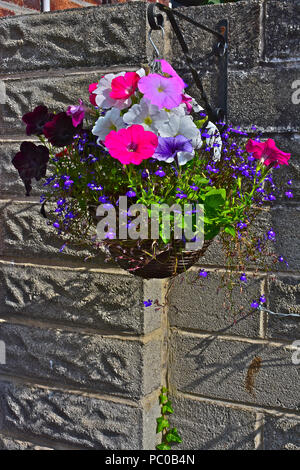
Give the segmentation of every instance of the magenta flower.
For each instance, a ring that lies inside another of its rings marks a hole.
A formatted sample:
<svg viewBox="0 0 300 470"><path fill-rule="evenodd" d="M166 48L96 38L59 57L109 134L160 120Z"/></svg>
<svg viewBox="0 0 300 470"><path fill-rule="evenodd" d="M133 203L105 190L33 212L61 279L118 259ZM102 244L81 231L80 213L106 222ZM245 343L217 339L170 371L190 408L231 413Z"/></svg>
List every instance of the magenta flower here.
<svg viewBox="0 0 300 470"><path fill-rule="evenodd" d="M66 114L64 111L54 116L53 120L45 124L44 129L44 134L50 143L55 146L59 147L69 145L73 142L73 138L77 131L73 125L71 117Z"/></svg>
<svg viewBox="0 0 300 470"><path fill-rule="evenodd" d="M33 111L25 114L22 118L23 122L27 124L26 131L26 135L39 135L43 134L43 128L46 123L52 119L54 115L50 113L47 107L42 105L36 107Z"/></svg>
<svg viewBox="0 0 300 470"><path fill-rule="evenodd" d="M111 87L112 91L110 93L110 97L117 100L122 99L128 99L132 95L133 95L137 87L138 81L140 80L140 76L135 72L128 72L123 76L119 76L113 79L111 83Z"/></svg>
<svg viewBox="0 0 300 470"><path fill-rule="evenodd" d="M98 85L97 81L96 83L89 84L89 92L90 94L89 99L91 104L96 107L97 106L96 101L96 96L93 92L97 89Z"/></svg>
<svg viewBox="0 0 300 470"><path fill-rule="evenodd" d="M145 159L151 158L158 144L158 137L152 132L144 130L143 126L139 125L133 125L126 129L121 129L117 132L113 130L105 137L105 145L108 149L112 157L118 160L124 165L132 163L138 165Z"/></svg>
<svg viewBox="0 0 300 470"><path fill-rule="evenodd" d="M171 109L176 107L180 105L182 101L182 87L180 83L177 78L167 78L157 74L150 74L139 79L138 86L139 90L143 93L145 98L149 100L151 104L158 106L159 109L164 108Z"/></svg>
<svg viewBox="0 0 300 470"><path fill-rule="evenodd" d="M84 118L85 114L85 107L82 100L80 98L79 101L79 105L77 106L69 106L66 112L67 115L71 117L72 117L72 122L74 127L78 127L82 122Z"/></svg>
<svg viewBox="0 0 300 470"><path fill-rule="evenodd" d="M177 73L173 68L166 60L162 59L156 59L157 62L160 62L161 66L162 73L168 75L169 77L176 78L180 84L182 89L186 87L187 87L187 85Z"/></svg>
<svg viewBox="0 0 300 470"><path fill-rule="evenodd" d="M277 148L275 143L273 139L269 139L265 142L258 142L251 139L246 143L246 150L248 153L252 153L255 158L258 159L267 166L274 163L277 166L285 164L287 165L287 163L291 156L291 154L286 153Z"/></svg>
<svg viewBox="0 0 300 470"><path fill-rule="evenodd" d="M190 96L183 94L182 95L182 103L186 104L186 107L189 114L191 112L193 108L191 102L192 102L192 98Z"/></svg>

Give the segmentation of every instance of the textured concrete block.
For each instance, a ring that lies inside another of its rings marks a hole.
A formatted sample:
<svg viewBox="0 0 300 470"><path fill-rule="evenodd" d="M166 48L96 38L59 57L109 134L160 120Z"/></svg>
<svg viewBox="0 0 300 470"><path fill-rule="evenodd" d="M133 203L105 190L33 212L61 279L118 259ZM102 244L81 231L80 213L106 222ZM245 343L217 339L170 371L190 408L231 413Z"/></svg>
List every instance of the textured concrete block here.
<svg viewBox="0 0 300 470"><path fill-rule="evenodd" d="M1 192L2 196L8 196L8 195L24 197L25 195L25 190L23 182L19 176L17 171L14 167L11 162L16 153L20 151L20 146L21 142L14 142L10 143L4 142L6 143L0 143L0 184ZM35 196L42 193L43 188L42 186L42 182L38 182L34 181L32 196ZM1 121L0 126L1 128ZM1 114L1 108L0 111Z"/></svg>
<svg viewBox="0 0 300 470"><path fill-rule="evenodd" d="M267 336L270 338L286 339L291 341L300 340L300 278L288 277L278 277L270 280L269 291L270 292L269 299L270 310L275 312L284 313L291 313L298 314L299 318L293 317L282 317L280 316L268 315L268 321Z"/></svg>
<svg viewBox="0 0 300 470"><path fill-rule="evenodd" d="M213 5L202 7L189 7L181 8L178 11L198 22L215 30L218 22L223 19L229 19L229 64L236 67L249 68L253 67L258 63L260 56L260 18L262 6L262 2L258 0L250 0L239 4L229 3L225 5ZM199 68L201 65L201 59L209 53L216 41L213 35L204 31L182 20L178 19L181 28L193 59ZM172 63L179 69L185 68L185 63L183 53L175 35L173 33L172 48L173 52L172 59ZM206 61L203 66L206 68Z"/></svg>
<svg viewBox="0 0 300 470"><path fill-rule="evenodd" d="M38 445L29 442L0 435L0 450L53 450L52 448Z"/></svg>
<svg viewBox="0 0 300 470"><path fill-rule="evenodd" d="M25 133L25 125L22 121L22 116L26 113L33 110L38 105L43 104L53 111L65 111L69 105L78 103L79 97L89 106L89 93L88 89L90 83L97 82L102 74L95 72L90 73L69 75L66 73L59 77L23 79L24 80L15 80L11 79L5 80L6 90L6 102L2 105L0 127L1 134L8 136L11 134Z"/></svg>
<svg viewBox="0 0 300 470"><path fill-rule="evenodd" d="M276 417L265 415L264 434L264 446L265 450L300 450L300 419L294 418L289 418L284 416L280 417Z"/></svg>
<svg viewBox="0 0 300 470"><path fill-rule="evenodd" d="M112 261L107 264L104 262L105 256L99 249L94 248L92 244L78 246L67 243L68 237L64 237L58 236L56 231L48 219L46 219L40 214L41 207L41 203L27 202L14 202L7 200L0 203L0 254L13 260L20 258L25 259L39 258L40 263L43 259L46 264L56 263L61 264L65 261L72 262L87 267L116 267L116 264ZM66 244L64 248L61 247Z"/></svg>
<svg viewBox="0 0 300 470"><path fill-rule="evenodd" d="M131 398L136 400L158 388L160 384L160 368L161 360L159 339L144 345L137 341L129 341L106 337L32 327L2 323L0 327L0 338L6 345L6 364L0 366L0 371L11 375L32 377L43 382L50 380L52 385L56 383L75 388L82 388L105 394ZM148 366L150 357L152 362L152 369L145 370L145 362Z"/></svg>
<svg viewBox="0 0 300 470"><path fill-rule="evenodd" d="M276 0L267 0L266 5L265 36L265 52L267 61L271 61L276 63L281 60L288 61L300 60L300 46L299 42L300 22L300 5L298 0L282 0L279 2Z"/></svg>
<svg viewBox="0 0 300 470"><path fill-rule="evenodd" d="M174 396L176 397L171 397L174 410L174 414L170 418L171 426L176 426L181 437L183 442L175 446L173 450L254 450L255 424L255 414L247 412L189 399Z"/></svg>
<svg viewBox="0 0 300 470"><path fill-rule="evenodd" d="M274 347L264 344L256 344L218 339L213 336L207 337L194 337L177 333L172 338L172 376L171 380L177 389L186 392L191 392L195 394L240 402L258 404L265 406L294 409L299 411L300 407L299 386L299 366L293 365L292 360L292 351L282 347ZM260 364L257 371L254 367L253 361L257 357Z"/></svg>
<svg viewBox="0 0 300 470"><path fill-rule="evenodd" d="M238 286L233 291L231 299L229 296L229 291L225 288L220 288L222 281L222 273L219 272L209 271L207 278L201 278L197 272L193 271L177 277L171 285L172 285L169 295L169 311L170 325L180 327L180 328L242 335L251 337L255 337L259 335L259 312L253 310L250 306L253 300L259 299L261 292L261 288L262 278L256 276L252 280L250 275L247 284L239 282L239 275L236 277ZM231 303L232 311L228 310Z"/></svg>
<svg viewBox="0 0 300 470"><path fill-rule="evenodd" d="M2 63L1 74L33 70L78 67L102 67L114 65L133 65L146 62L146 3L129 2L123 5L113 5L62 12L55 12L45 15L34 14L24 17L6 18L1 21L0 28L1 55Z"/></svg>
<svg viewBox="0 0 300 470"><path fill-rule="evenodd" d="M143 332L143 315L153 315L152 306L144 313L143 304L143 285L141 279L122 275L90 272L80 269L55 269L2 263L0 274L0 293L1 313L7 315L12 314L40 321L49 321L55 323L83 326L106 331L116 331Z"/></svg>
<svg viewBox="0 0 300 470"><path fill-rule="evenodd" d="M0 423L0 430L23 433L29 439L39 437L46 438L55 442L63 442L69 444L75 448L130 450L142 449L143 427L143 411L138 408L120 403L115 403L94 398L88 396L31 387L0 382L0 408L1 412Z"/></svg>
<svg viewBox="0 0 300 470"><path fill-rule="evenodd" d="M235 125L240 125L246 129L250 129L253 124L269 132L284 131L288 130L296 132L300 130L298 114L299 114L298 105L292 104L292 95L294 91L291 86L295 80L299 79L300 73L300 67L296 68L282 68L278 67L275 69L260 68L250 72L242 71L230 71L228 81L228 113L229 121Z"/></svg>
<svg viewBox="0 0 300 470"><path fill-rule="evenodd" d="M283 256L289 264L288 270L299 271L300 261L299 236L300 224L300 209L294 206L288 207L281 206L272 209L270 213L271 217L270 221L273 229L277 235L275 245L276 254L279 256ZM276 267L283 270L286 268L283 262Z"/></svg>

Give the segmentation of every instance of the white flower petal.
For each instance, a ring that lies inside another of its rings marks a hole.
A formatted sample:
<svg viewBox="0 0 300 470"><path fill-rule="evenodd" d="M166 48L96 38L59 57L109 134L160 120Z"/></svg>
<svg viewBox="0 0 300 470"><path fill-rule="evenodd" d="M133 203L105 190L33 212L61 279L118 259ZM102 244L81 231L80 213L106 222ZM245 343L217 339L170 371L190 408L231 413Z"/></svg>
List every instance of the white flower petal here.
<svg viewBox="0 0 300 470"><path fill-rule="evenodd" d="M181 151L177 153L178 162L180 166L185 165L186 163L194 158L195 152L187 152Z"/></svg>

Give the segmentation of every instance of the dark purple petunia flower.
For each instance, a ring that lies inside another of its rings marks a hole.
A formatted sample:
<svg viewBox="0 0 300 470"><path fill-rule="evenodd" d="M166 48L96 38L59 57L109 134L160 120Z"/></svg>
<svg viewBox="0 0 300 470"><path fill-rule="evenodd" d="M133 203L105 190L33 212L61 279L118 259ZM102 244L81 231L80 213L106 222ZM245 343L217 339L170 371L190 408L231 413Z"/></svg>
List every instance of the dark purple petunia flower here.
<svg viewBox="0 0 300 470"><path fill-rule="evenodd" d="M185 136L179 135L175 137L158 137L158 144L152 158L169 163L173 162L176 159L180 165L184 165L188 161L193 158L194 154L193 147L190 141Z"/></svg>
<svg viewBox="0 0 300 470"><path fill-rule="evenodd" d="M13 164L18 171L20 176L24 183L26 190L26 195L29 196L32 188L31 183L32 178L34 178L38 181L39 180L46 175L47 164L49 160L49 151L46 147L41 145L37 146L31 142L23 142L20 147L20 151L14 157L12 161Z"/></svg>
<svg viewBox="0 0 300 470"><path fill-rule="evenodd" d="M44 134L50 143L55 146L60 147L64 146L69 145L73 142L74 136L78 132L78 128L73 127L72 118L65 113L66 112L61 112L53 117L51 121L46 123L44 127Z"/></svg>
<svg viewBox="0 0 300 470"><path fill-rule="evenodd" d="M26 135L39 135L43 134L43 128L45 124L53 119L54 114L50 113L47 107L42 105L36 107L33 111L26 114L22 118L23 122L27 125L26 130Z"/></svg>

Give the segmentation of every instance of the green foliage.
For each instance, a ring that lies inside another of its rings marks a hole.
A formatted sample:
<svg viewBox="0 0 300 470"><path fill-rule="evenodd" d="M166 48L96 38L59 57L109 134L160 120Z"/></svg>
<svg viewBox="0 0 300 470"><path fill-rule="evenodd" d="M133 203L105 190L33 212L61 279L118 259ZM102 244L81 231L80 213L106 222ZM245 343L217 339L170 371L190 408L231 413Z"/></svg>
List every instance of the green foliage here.
<svg viewBox="0 0 300 470"><path fill-rule="evenodd" d="M156 450L171 450L171 445L173 444L182 442L182 440L178 433L177 428L171 428L168 419L168 415L174 413L171 401L168 396L168 388L163 387L159 396L159 400L161 407L161 416L157 420L157 426L156 433L162 433L162 443L156 446Z"/></svg>

